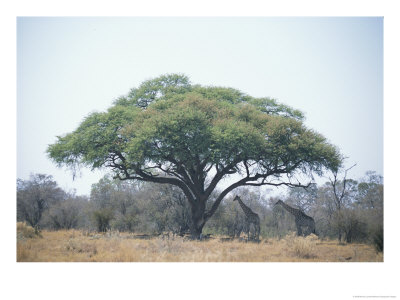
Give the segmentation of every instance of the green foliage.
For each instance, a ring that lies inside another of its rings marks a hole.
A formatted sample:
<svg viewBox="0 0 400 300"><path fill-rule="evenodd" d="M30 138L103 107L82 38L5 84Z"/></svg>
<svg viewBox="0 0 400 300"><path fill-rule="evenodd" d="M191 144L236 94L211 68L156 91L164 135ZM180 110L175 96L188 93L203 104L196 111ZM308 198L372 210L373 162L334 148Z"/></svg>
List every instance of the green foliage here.
<svg viewBox="0 0 400 300"><path fill-rule="evenodd" d="M289 173L301 167L321 172L321 167L337 168L341 158L336 148L326 142L322 136L304 127L301 122L302 117L301 113L273 100L264 98L253 98L233 89L227 88L192 86L184 75L167 75L145 82L137 89L133 89L127 98L119 99L106 113L91 113L74 132L58 138L57 142L49 146L48 151L50 157L59 165L75 166L81 164L96 168L123 163L130 173L137 173L131 166L143 166L150 162L161 164L180 162L185 165L200 159L202 164L222 164L240 160L250 160L256 162L264 172L271 171L271 166L284 165ZM121 173L118 169L114 168L115 173Z"/></svg>
<svg viewBox="0 0 400 300"><path fill-rule="evenodd" d="M279 104L275 99L265 98L252 98L248 100L251 104L255 106L263 112L268 114L275 115L282 115L282 116L294 118L299 120L303 120L304 116L302 112L282 104Z"/></svg>
<svg viewBox="0 0 400 300"><path fill-rule="evenodd" d="M106 208L104 209L100 209L93 212L93 219L99 232L105 232L111 228L110 226L110 222L113 217L113 213L111 209Z"/></svg>
<svg viewBox="0 0 400 300"><path fill-rule="evenodd" d="M113 157L117 153L124 151L123 147L126 142L120 131L128 124L133 122L138 109L131 107L116 106L109 109L107 113L92 113L83 121L76 131L63 137L58 137L58 143L48 146L48 153L58 165L67 165L75 168L77 164L83 164L89 166L94 169L106 165Z"/></svg>
<svg viewBox="0 0 400 300"><path fill-rule="evenodd" d="M191 86L188 77L184 75L180 74L167 74L152 80L148 80L144 82L137 88L132 88L127 97L121 97L114 102L116 105L129 106L134 106L139 107L143 109L147 108L150 104L160 99L161 98L168 97L171 95L182 94L186 92L191 90Z"/></svg>
<svg viewBox="0 0 400 300"><path fill-rule="evenodd" d="M178 74L168 74L145 82L126 96L116 100L113 106L105 112L96 112L89 115L74 132L58 138L56 142L48 147L47 151L51 159L60 166L67 166L74 170L82 164L93 169L106 167L112 170L116 178L137 180L175 185L182 190L191 206L194 232L199 235L205 223L215 212L224 196L230 191L240 186L272 184L270 178L279 179L281 184L292 185L291 181L283 179L283 175L291 176L300 173L321 175L325 169L336 171L341 164L342 158L337 148L327 142L323 136L304 126L302 113L278 102L273 99L252 97L232 88L218 87L206 87L191 84L186 76ZM220 180L232 174L242 175L242 180L225 189L206 213L207 202ZM209 173L213 169L217 174Z"/></svg>

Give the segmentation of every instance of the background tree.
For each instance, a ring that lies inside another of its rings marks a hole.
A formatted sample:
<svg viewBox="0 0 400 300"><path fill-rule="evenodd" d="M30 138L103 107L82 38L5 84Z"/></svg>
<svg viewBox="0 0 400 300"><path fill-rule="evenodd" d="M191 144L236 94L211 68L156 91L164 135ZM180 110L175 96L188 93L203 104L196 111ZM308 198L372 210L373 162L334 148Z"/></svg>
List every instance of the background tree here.
<svg viewBox="0 0 400 300"><path fill-rule="evenodd" d="M358 185L358 193L357 204L364 208L369 209L383 209L383 177L379 175L372 171L367 171L366 175Z"/></svg>
<svg viewBox="0 0 400 300"><path fill-rule="evenodd" d="M86 196L78 196L73 192L65 192L47 175L32 175L30 180L17 180L17 213L18 221L24 221L31 225L36 223L27 221L41 214L35 213L37 206L34 196L39 194L46 195L46 205L35 228L55 230L77 228L104 231L109 229L147 234L157 234L166 231L184 235L191 226L191 207L181 189L173 185L159 185L114 179L107 175L92 186L90 202ZM270 197L270 193L255 187L242 187L235 190L235 194L239 195L260 217L261 230L260 234L263 238L272 237L282 237L296 230L293 216L279 207L271 208L280 198L293 204L312 203L307 213L315 218L318 235L322 238L337 238L338 230L342 232L341 242L364 242L372 243L378 251L383 251L383 177L369 170L363 178L357 180L346 178L346 195L342 200L340 214L337 214L334 191L331 182L305 189L301 188L289 188L286 194ZM233 195L224 198L221 202L219 208L204 227L204 234L223 235L239 237L244 228L245 220L243 210L232 200ZM221 192L216 189L209 198L207 211ZM342 180L338 180L338 191L343 185ZM25 219L24 210L30 212Z"/></svg>
<svg viewBox="0 0 400 300"><path fill-rule="evenodd" d="M148 208L145 213L150 217L149 219L156 224L156 232L159 233L166 231L181 235L184 235L191 227L191 214L189 205L186 200L185 196L181 190L175 186L171 185L156 185L146 184L146 193L147 197L144 199L145 204Z"/></svg>
<svg viewBox="0 0 400 300"><path fill-rule="evenodd" d="M317 198L318 188L316 184L314 183L315 184L310 184L307 188L299 187L290 188L288 191L288 194L286 198L286 202L291 205L302 210L303 211L312 215L311 209L315 206L315 203Z"/></svg>
<svg viewBox="0 0 400 300"><path fill-rule="evenodd" d="M84 196L77 196L73 194L67 194L66 198L50 205L48 210L44 213L43 218L44 219L43 223L44 227L53 229L57 230L62 229L84 228L87 223L86 209L88 206L88 197Z"/></svg>
<svg viewBox="0 0 400 300"><path fill-rule="evenodd" d="M358 196L357 198L356 207L364 217L365 222L367 226L367 236L369 239L375 246L378 251L383 251L384 232L383 231L383 194L384 188L383 181L383 177L372 171L367 171L365 177L361 179L361 181L358 186Z"/></svg>
<svg viewBox="0 0 400 300"><path fill-rule="evenodd" d="M116 180L114 180L107 175L99 180L99 182L92 185L90 198L91 202L91 209L92 219L95 223L95 227L100 231L104 231L112 227L117 230L124 231L134 231L135 224L138 222L137 215L138 210L136 206L135 201L139 192L139 187L136 183Z"/></svg>
<svg viewBox="0 0 400 300"><path fill-rule="evenodd" d="M355 194L357 191L357 181L347 178L347 172L356 165L354 165L347 169L340 169L332 171L333 176L329 179L331 188L332 197L329 198L333 201L335 207L335 211L333 213L333 226L336 228L339 242L341 241L343 231L345 231L344 227L344 221L346 218L344 215L343 209L348 208L352 203L355 199ZM339 179L340 171L344 173L342 181Z"/></svg>
<svg viewBox="0 0 400 300"><path fill-rule="evenodd" d="M62 189L57 186L57 184L50 175L40 174L32 174L29 180L25 180L17 179L17 221L25 221L31 226L35 228L39 227L43 214L49 207L51 205L61 201L66 198L66 194Z"/></svg>
<svg viewBox="0 0 400 300"><path fill-rule="evenodd" d="M174 185L182 190L191 208L191 230L193 237L199 238L205 224L215 212L225 196L237 187L271 185L303 186L308 182L301 183L295 178L299 173L309 175L314 172L321 175L324 169L337 170L341 162L341 157L337 149L328 143L324 137L312 130L306 128L302 122L303 116L300 112L268 98L254 98L232 88L206 87L191 84L186 76L173 74L159 77L145 82L137 89L132 89L128 96L119 98L107 112L90 114L73 133L58 137L57 142L49 146L48 155L60 166L65 165L73 169L81 164L95 168L107 167L113 171L115 178ZM210 206L209 199L219 182L232 174L239 178L220 192Z"/></svg>
<svg viewBox="0 0 400 300"><path fill-rule="evenodd" d="M171 185L153 185L149 183L138 184L137 182L112 179L107 175L100 179L98 183L92 185L90 206L93 224L97 230L110 228L116 230L154 234L158 234L165 231L184 234L190 227L190 208L181 190L175 186Z"/></svg>
<svg viewBox="0 0 400 300"><path fill-rule="evenodd" d="M98 232L105 232L111 229L110 221L114 218L113 211L109 208L101 208L103 209L99 209L95 210L91 216Z"/></svg>

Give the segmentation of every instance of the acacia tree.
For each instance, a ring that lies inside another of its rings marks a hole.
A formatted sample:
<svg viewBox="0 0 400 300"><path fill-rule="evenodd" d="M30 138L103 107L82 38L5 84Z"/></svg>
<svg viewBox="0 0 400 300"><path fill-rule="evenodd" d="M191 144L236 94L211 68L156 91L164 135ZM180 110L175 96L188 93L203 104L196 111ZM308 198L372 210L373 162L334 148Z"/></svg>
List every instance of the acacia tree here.
<svg viewBox="0 0 400 300"><path fill-rule="evenodd" d="M93 169L105 167L112 170L115 177L124 180L135 180L175 185L183 191L191 208L192 226L191 230L193 237L199 237L205 224L215 212L224 197L237 187L270 185L302 186L306 184L296 180L296 175L303 174L310 176L314 172L321 174L324 169L336 170L341 163L341 156L338 150L326 141L323 136L304 126L302 113L269 98L254 98L232 88L208 87L191 84L187 76L177 74L173 74L146 81L138 88L132 89L128 95L118 98L106 112L95 112L86 117L76 130L64 136L59 136L57 141L48 147L48 155L60 166L68 166L74 169L79 165L86 165ZM219 182L234 174L234 181L227 187L222 190L212 203L208 203L212 192L216 189Z"/></svg>

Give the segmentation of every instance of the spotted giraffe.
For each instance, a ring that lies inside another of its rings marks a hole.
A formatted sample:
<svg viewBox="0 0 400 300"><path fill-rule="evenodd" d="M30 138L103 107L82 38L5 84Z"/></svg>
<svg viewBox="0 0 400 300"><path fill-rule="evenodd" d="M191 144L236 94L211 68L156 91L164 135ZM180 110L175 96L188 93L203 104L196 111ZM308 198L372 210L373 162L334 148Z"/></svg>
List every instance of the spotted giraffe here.
<svg viewBox="0 0 400 300"><path fill-rule="evenodd" d="M280 205L281 206L295 217L295 221L297 229L297 235L299 236L303 235L302 227L307 227L307 231L303 234L306 235L313 233L315 234L315 223L313 218L307 215L302 211L299 209L292 207L280 200L279 200L275 203L274 208L275 206Z"/></svg>
<svg viewBox="0 0 400 300"><path fill-rule="evenodd" d="M234 201L238 201L242 209L245 214L245 219L246 227L244 231L247 232L248 238L249 241L250 237L250 228L252 224L254 228L254 233L251 238L257 241L259 240L260 226L260 219L257 213L253 212L249 207L245 205L239 196L237 196L232 200Z"/></svg>

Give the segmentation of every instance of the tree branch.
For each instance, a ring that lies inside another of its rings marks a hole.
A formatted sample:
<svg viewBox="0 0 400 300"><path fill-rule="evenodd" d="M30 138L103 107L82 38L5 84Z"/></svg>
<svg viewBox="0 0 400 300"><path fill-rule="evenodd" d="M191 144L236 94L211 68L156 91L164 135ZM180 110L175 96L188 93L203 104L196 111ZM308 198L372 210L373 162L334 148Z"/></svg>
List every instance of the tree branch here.
<svg viewBox="0 0 400 300"><path fill-rule="evenodd" d="M228 165L226 166L221 170L218 169L218 164L216 164L217 173L216 174L205 191L205 196L207 199L215 188L218 183L225 175L230 174L234 174L230 172L231 169L235 167L237 163L239 163L241 159L238 158Z"/></svg>
<svg viewBox="0 0 400 300"><path fill-rule="evenodd" d="M185 183L185 182L176 178L168 177L156 177L145 172L137 166L133 166L132 170L133 169L137 175L131 175L128 171L127 167L124 165L119 165L118 168L124 173L125 177L121 177L118 173L115 177L121 180L129 180L129 179L164 184L171 184L179 187L184 193L190 203L193 204L195 203L195 199L193 194L189 187Z"/></svg>
<svg viewBox="0 0 400 300"><path fill-rule="evenodd" d="M338 179L338 171L334 172L333 173L334 179L332 180L329 176L329 179L331 183L333 189L335 204L338 210L340 210L341 209L342 201L345 195L346 190L347 176L347 172L351 169L357 165L355 164L350 167L351 168L345 169L345 172L343 180L343 187L341 193L340 191L340 195L338 195L337 187Z"/></svg>

